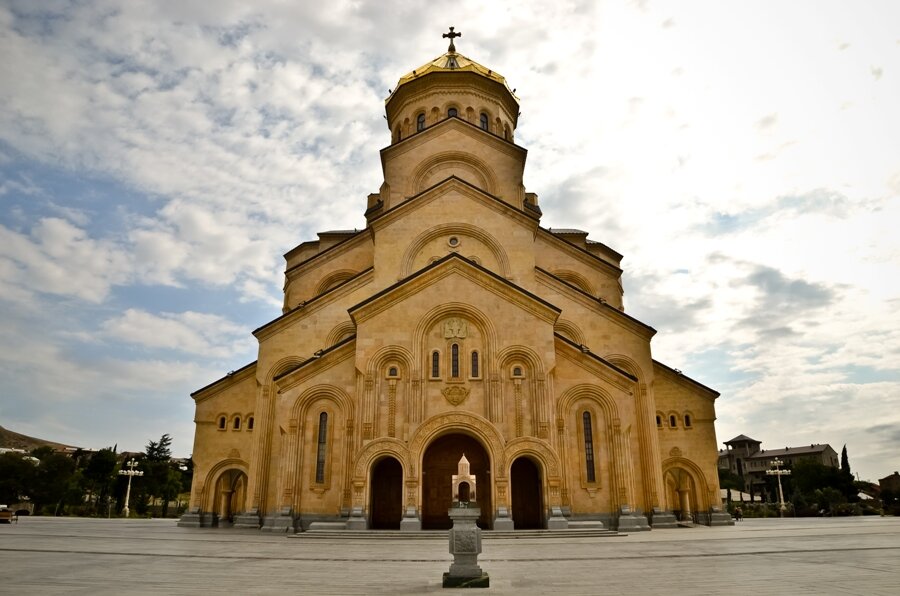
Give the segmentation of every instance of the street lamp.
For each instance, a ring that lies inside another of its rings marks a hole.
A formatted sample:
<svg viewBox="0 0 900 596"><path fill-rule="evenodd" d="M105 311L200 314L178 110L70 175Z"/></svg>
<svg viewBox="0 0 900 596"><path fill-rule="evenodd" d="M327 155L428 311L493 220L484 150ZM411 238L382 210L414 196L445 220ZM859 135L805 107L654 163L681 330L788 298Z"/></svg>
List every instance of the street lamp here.
<svg viewBox="0 0 900 596"><path fill-rule="evenodd" d="M791 475L791 470L783 470L779 468L785 463L777 458L770 463L775 468L766 471L766 475L773 475L777 478L780 512L780 516L784 517L785 506L783 496L781 480L781 476L786 475Z"/></svg>
<svg viewBox="0 0 900 596"><path fill-rule="evenodd" d="M135 469L138 463L133 457L126 465L130 469L126 470L119 470L118 475L128 476L128 482L126 494L126 500L124 508L125 518L129 517L129 507L131 484L132 478L135 476L143 476L144 472Z"/></svg>

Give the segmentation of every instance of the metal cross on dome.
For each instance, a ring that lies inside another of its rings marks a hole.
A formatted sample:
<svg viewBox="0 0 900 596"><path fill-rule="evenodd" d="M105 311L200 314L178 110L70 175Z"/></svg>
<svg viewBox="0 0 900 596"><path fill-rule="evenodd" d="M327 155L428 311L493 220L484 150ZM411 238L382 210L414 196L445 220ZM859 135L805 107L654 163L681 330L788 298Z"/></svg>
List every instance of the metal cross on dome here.
<svg viewBox="0 0 900 596"><path fill-rule="evenodd" d="M454 31L454 27L450 25L449 29L449 33L442 34L442 38L450 38L450 44L448 50L450 52L457 52L454 43L454 38L462 36L462 34Z"/></svg>

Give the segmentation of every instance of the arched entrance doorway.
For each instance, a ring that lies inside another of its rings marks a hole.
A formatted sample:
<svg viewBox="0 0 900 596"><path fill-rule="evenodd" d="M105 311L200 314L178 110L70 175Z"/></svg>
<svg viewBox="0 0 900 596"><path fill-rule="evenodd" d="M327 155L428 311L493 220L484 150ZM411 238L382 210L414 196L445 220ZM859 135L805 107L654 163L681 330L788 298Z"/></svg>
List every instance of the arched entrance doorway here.
<svg viewBox="0 0 900 596"><path fill-rule="evenodd" d="M241 470L231 469L222 473L217 480L215 488L213 511L213 523L221 526L233 524L234 516L244 510L246 494L247 476Z"/></svg>
<svg viewBox="0 0 900 596"><path fill-rule="evenodd" d="M438 438L429 445L424 454L422 468L422 529L448 529L452 526L447 512L452 503L451 485L452 475L457 473L459 461L464 454L469 461L471 473L476 476L476 489L477 503L482 512L477 524L483 529L490 529L492 521L490 466L489 456L483 446L473 437L462 434L450 434Z"/></svg>
<svg viewBox="0 0 900 596"><path fill-rule="evenodd" d="M697 515L699 507L697 491L693 478L686 470L677 467L673 467L666 471L664 475L668 502L676 518L681 521L698 523Z"/></svg>
<svg viewBox="0 0 900 596"><path fill-rule="evenodd" d="M403 472L401 463L392 457L384 457L373 466L371 474L370 493L371 529L399 529L402 516L403 482Z"/></svg>
<svg viewBox="0 0 900 596"><path fill-rule="evenodd" d="M511 469L511 498L512 516L515 529L543 529L542 485L540 470L532 460L526 457L520 457L513 462Z"/></svg>

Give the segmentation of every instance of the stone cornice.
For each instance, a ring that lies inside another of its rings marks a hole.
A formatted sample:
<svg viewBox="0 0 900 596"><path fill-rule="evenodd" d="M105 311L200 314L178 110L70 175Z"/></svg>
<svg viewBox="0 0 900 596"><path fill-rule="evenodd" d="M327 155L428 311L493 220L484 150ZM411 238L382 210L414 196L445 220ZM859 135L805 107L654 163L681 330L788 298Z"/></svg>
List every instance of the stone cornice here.
<svg viewBox="0 0 900 596"><path fill-rule="evenodd" d="M455 176L451 176L438 183L381 214L369 222L369 227L376 231L428 203L439 198L454 189L478 201L493 210L512 219L531 230L537 229L537 220L531 215Z"/></svg>
<svg viewBox="0 0 900 596"><path fill-rule="evenodd" d="M254 377L256 372L256 367L257 361L253 361L237 370L229 373L225 376L201 388L190 394L191 398L198 404L210 398L231 386L245 380L249 377Z"/></svg>
<svg viewBox="0 0 900 596"><path fill-rule="evenodd" d="M605 318L627 330L649 341L657 332L654 328L615 308L605 301L591 295L579 288L555 276L551 273L541 268L536 266L536 281L549 288L559 291L572 299L600 314Z"/></svg>
<svg viewBox="0 0 900 596"><path fill-rule="evenodd" d="M292 280L313 266L319 266L329 261L355 249L367 239L372 240L371 231L366 228L358 232L354 235L326 249L291 267L285 271L285 276L288 281ZM295 248L285 254L286 259Z"/></svg>
<svg viewBox="0 0 900 596"><path fill-rule="evenodd" d="M277 318L254 330L253 334L260 342L270 337L276 333L290 326L326 306L373 281L375 268L371 267L301 304Z"/></svg>
<svg viewBox="0 0 900 596"><path fill-rule="evenodd" d="M706 386L676 370L654 359L653 361L654 369L654 374L660 374L682 385L695 390L699 389L704 397L714 400L722 394L707 386Z"/></svg>
<svg viewBox="0 0 900 596"><path fill-rule="evenodd" d="M289 390L307 379L335 366L340 363L355 355L355 346L356 336L354 335L343 340L327 349L317 352L310 358L301 363L294 368L279 375L274 380L275 386L279 394Z"/></svg>
<svg viewBox="0 0 900 596"><path fill-rule="evenodd" d="M556 352L558 356L562 357L583 369L609 382L625 392L630 394L637 379L627 372L594 353L584 346L580 346L562 335L555 333Z"/></svg>
<svg viewBox="0 0 900 596"><path fill-rule="evenodd" d="M521 158L524 164L527 154L527 150L511 141L499 137L460 117L448 117L417 132L400 141L383 148L380 151L383 174L386 160L409 151L417 150L421 145L451 130L456 130L474 139L488 144L494 149L511 156Z"/></svg>
<svg viewBox="0 0 900 596"><path fill-rule="evenodd" d="M490 292L518 306L531 314L552 325L561 313L560 309L550 303L454 252L444 257L349 309L350 316L357 325L392 307L396 304L419 292L426 287L454 274L464 277Z"/></svg>
<svg viewBox="0 0 900 596"><path fill-rule="evenodd" d="M596 266L599 264L601 268L613 273L618 277L622 274L623 270L619 267L588 251L571 243L548 230L544 228L538 228L538 233L554 242L567 253L587 264L591 266Z"/></svg>

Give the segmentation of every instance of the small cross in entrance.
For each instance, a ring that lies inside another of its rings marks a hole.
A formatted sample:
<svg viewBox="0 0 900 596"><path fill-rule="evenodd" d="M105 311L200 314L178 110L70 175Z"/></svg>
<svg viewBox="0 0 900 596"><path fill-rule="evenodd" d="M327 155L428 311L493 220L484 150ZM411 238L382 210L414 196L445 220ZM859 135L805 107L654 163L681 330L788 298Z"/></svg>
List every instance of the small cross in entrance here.
<svg viewBox="0 0 900 596"><path fill-rule="evenodd" d="M462 34L454 31L454 27L452 25L449 29L449 33L442 34L442 38L450 38L450 44L448 50L450 52L455 52L456 50L454 43L454 38L462 36Z"/></svg>

